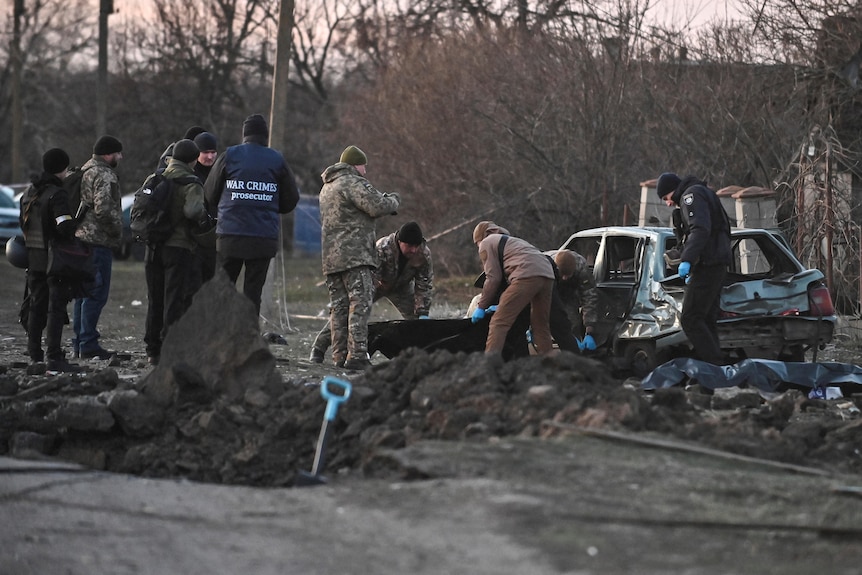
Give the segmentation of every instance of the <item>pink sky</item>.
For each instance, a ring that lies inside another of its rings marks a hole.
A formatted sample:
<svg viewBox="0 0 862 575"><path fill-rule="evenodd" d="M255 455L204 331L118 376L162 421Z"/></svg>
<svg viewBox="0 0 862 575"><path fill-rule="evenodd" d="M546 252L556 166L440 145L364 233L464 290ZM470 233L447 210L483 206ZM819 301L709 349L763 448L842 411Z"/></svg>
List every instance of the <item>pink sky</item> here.
<svg viewBox="0 0 862 575"><path fill-rule="evenodd" d="M697 27L717 18L723 18L736 19L740 17L738 0L654 0L653 18L661 22L668 22L672 21L678 25L682 25L686 22L690 22L693 27Z"/></svg>

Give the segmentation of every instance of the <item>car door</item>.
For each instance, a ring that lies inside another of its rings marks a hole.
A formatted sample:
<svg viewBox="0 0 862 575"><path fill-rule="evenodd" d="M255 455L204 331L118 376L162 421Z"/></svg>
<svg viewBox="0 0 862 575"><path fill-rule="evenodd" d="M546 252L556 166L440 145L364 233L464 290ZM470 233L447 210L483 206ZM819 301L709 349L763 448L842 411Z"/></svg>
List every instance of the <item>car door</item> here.
<svg viewBox="0 0 862 575"><path fill-rule="evenodd" d="M641 238L610 233L576 236L564 247L582 254L587 260L595 277L598 294L597 310L598 322L594 330L597 342L601 345L615 334L631 309L637 293L643 269L642 261L644 242Z"/></svg>

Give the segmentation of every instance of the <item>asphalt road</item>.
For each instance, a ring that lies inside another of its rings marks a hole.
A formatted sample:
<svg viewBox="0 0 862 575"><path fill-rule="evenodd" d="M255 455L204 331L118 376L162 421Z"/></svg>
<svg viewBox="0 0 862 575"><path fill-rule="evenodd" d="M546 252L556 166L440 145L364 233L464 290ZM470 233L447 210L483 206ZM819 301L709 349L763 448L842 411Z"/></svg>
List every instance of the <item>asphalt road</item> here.
<svg viewBox="0 0 862 575"><path fill-rule="evenodd" d="M862 563L862 480L858 477L839 477L814 470L784 468L768 462L745 462L730 456L577 435L558 440L515 440L486 444L429 441L391 454L391 463L430 480L394 482L335 476L324 486L288 489L234 487L125 476L77 469L69 465L0 459L0 570L3 575L246 574L558 574L684 574L780 573L784 575L859 574Z"/></svg>

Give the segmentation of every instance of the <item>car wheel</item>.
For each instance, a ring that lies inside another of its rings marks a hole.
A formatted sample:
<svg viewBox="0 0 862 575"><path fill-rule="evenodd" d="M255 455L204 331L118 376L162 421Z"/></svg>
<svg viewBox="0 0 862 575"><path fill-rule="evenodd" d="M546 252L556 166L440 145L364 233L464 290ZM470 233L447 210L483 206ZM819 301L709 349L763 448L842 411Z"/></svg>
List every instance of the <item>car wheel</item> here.
<svg viewBox="0 0 862 575"><path fill-rule="evenodd" d="M805 362L805 354L804 347L800 345L794 345L785 350L784 353L779 354L778 359L779 361L790 362Z"/></svg>
<svg viewBox="0 0 862 575"><path fill-rule="evenodd" d="M637 377L644 377L652 371L658 364L655 346L652 342L637 342L626 345L625 357L627 365L633 374Z"/></svg>

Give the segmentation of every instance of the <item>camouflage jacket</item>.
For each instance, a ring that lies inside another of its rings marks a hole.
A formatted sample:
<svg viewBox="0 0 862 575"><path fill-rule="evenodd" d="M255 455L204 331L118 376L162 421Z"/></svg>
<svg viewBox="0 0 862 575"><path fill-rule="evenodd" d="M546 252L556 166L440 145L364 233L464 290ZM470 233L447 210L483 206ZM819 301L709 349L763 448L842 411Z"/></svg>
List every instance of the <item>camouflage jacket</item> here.
<svg viewBox="0 0 862 575"><path fill-rule="evenodd" d="M80 219L76 236L87 243L113 248L121 246L123 228L121 198L118 178L111 166L95 155L81 167L85 170L81 184L81 210L85 211Z"/></svg>
<svg viewBox="0 0 862 575"><path fill-rule="evenodd" d="M401 255L395 233L379 238L376 244L379 261L379 265L374 274L374 280L376 292L374 297L386 297L389 293L406 292L413 292L415 316L428 315L431 306L433 287L433 269L430 249L423 243L422 247L413 258L407 260L399 274L399 259Z"/></svg>
<svg viewBox="0 0 862 575"><path fill-rule="evenodd" d="M376 238L375 221L379 217L394 213L400 205L400 197L396 194L388 194L380 192L361 176L354 166L344 163L337 163L327 168L322 175L324 184L320 194L322 268L324 274L338 273L360 266L378 267L378 260L375 245Z"/></svg>
<svg viewBox="0 0 862 575"><path fill-rule="evenodd" d="M571 317L581 316L585 327L594 327L598 320L597 306L598 302L598 292L596 286L595 279L586 259L580 254L573 251L576 261L575 271L570 278L564 281L560 280L557 285L559 293L566 309L567 314ZM553 257L554 251L547 253Z"/></svg>

